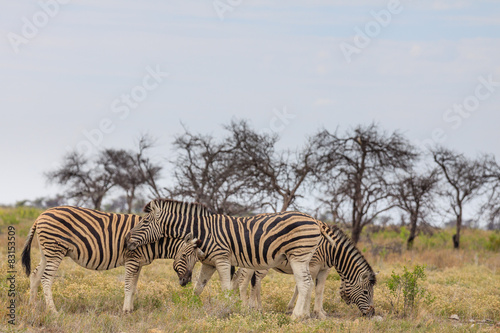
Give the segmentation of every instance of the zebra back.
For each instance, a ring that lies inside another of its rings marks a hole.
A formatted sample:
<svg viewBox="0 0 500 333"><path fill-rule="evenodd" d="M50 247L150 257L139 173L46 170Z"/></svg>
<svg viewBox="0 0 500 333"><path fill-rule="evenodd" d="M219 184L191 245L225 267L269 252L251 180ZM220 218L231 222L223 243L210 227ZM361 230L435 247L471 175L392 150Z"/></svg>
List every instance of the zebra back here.
<svg viewBox="0 0 500 333"><path fill-rule="evenodd" d="M144 210L146 214L138 225L131 230L131 235L127 245L131 250L140 245L152 242L164 236L175 238L183 238L190 232L201 241L201 250L207 254L206 260L211 260L220 255L226 256L229 252L232 263L244 267L265 268L272 267L277 259L290 251L294 252L293 258L298 261L303 260L308 262L316 249L321 238L321 233L316 221L308 215L297 212L287 212L271 214L265 214L248 217L236 217L218 214L214 214L202 204L183 202L167 199L156 199L147 204Z"/></svg>
<svg viewBox="0 0 500 333"><path fill-rule="evenodd" d="M36 229L41 246L59 246L67 249L69 256L82 266L94 270L106 270L123 265L127 259L132 258L139 261L143 264L149 263L155 259L172 259L177 256L184 241L180 239L162 238L155 242L141 246L132 252L125 248L125 239L127 234L139 221L141 216L132 214L119 214L103 212L86 208L69 206L61 206L48 209L39 216L36 221Z"/></svg>

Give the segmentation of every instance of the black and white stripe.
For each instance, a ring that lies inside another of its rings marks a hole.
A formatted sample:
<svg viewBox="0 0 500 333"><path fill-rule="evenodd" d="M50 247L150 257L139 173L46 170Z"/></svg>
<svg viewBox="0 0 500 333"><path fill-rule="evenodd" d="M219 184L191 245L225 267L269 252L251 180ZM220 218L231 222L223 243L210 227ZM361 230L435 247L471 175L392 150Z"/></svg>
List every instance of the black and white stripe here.
<svg viewBox="0 0 500 333"><path fill-rule="evenodd" d="M342 280L340 293L343 300L348 304L355 303L363 314L370 315L374 314L373 301L373 287L376 281L375 274L369 264L347 235L342 230L335 226L329 226L323 225L324 235L311 261L309 266L312 277L315 282L315 296L314 315L319 318L325 318L326 313L323 309L323 298L326 279L332 267L336 269ZM261 291L261 281L267 274L267 270L256 271L244 268L240 268L237 272L233 284L233 289L239 289L241 297L244 303L248 302L249 306L261 309L260 295ZM287 260L273 269L282 273L293 274L289 264ZM288 312L293 308L297 295L297 289L294 294L288 306ZM250 301L247 300L246 292L249 282L251 284Z"/></svg>
<svg viewBox="0 0 500 333"><path fill-rule="evenodd" d="M127 233L140 221L140 216L131 214L113 214L80 207L62 206L49 209L44 212L37 218L30 231L22 253L22 263L31 283L31 303L35 300L38 287L41 282L49 309L56 312L51 290L54 275L64 257L68 256L81 266L93 270L106 270L125 265L125 297L123 311L128 312L133 311L133 299L141 267L149 264L155 259L165 258L176 259L174 265L180 278L190 278L190 272L186 272L185 262L189 261L189 257L197 258L195 240L188 242L178 239L161 238L156 242L139 247L133 251L128 250L125 245ZM31 243L36 233L40 249L41 261L35 270L31 274L31 260L30 255ZM184 254L183 261L178 263L181 253Z"/></svg>
<svg viewBox="0 0 500 333"><path fill-rule="evenodd" d="M223 290L231 289L230 272L231 265L255 269L266 269L278 266L287 259L296 279L298 291L298 299L292 315L293 318L308 317L309 313L312 281L309 271L309 263L320 241L322 232L316 220L305 214L297 212L285 212L273 214L265 214L248 217L235 217L211 213L204 205L170 200L154 200L145 207L146 214L138 225L132 229L127 243L130 249L155 241L161 237L181 238L190 233L199 240L199 247L206 254L202 262L202 268L194 291L199 294L216 269L219 273Z"/></svg>

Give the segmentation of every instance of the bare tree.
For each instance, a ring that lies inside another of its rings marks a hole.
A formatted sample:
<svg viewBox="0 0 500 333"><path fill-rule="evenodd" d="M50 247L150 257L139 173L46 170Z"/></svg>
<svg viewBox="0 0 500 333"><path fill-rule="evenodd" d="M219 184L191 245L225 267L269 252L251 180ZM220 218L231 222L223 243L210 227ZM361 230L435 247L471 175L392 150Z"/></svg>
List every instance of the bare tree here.
<svg viewBox="0 0 500 333"><path fill-rule="evenodd" d="M481 213L486 215L487 223L486 228L489 230L500 230L500 167L493 155L486 155L483 160L485 168L485 174L487 190L487 198L481 209Z"/></svg>
<svg viewBox="0 0 500 333"><path fill-rule="evenodd" d="M380 214L396 206L391 193L391 186L395 180L395 175L398 171L410 169L418 155L411 144L401 134L394 132L389 135L381 131L375 123L367 126L358 126L342 135L324 130L318 133L314 138L315 150L321 155L317 183L324 188L323 202L328 202L334 216L350 224L354 243L358 242L363 227L371 223Z"/></svg>
<svg viewBox="0 0 500 333"><path fill-rule="evenodd" d="M148 185L154 197L159 198L160 194L158 190L157 183L162 167L154 163L146 155L148 149L152 147L152 140L145 136L141 136L139 143L137 152L129 150L119 149L107 149L100 152L98 164L107 165L111 174L113 175L113 180L116 185L124 190L127 207L127 212L131 213L138 190L147 185Z"/></svg>
<svg viewBox="0 0 500 333"><path fill-rule="evenodd" d="M91 161L82 155L75 152L72 152L65 156L61 167L45 174L49 182L61 185L66 188L66 198L77 200L77 204L86 203L90 202L95 210L101 208L103 198L114 185L113 176L110 166L109 161L103 160L96 164Z"/></svg>
<svg viewBox="0 0 500 333"><path fill-rule="evenodd" d="M148 187L153 197L157 199L164 197L164 193L158 184L158 181L161 175L163 168L160 164L155 163L151 158L146 155L148 151L155 146L156 140L150 136L145 134L139 138L138 145L138 151L135 155L135 163L140 176L144 180Z"/></svg>
<svg viewBox="0 0 500 333"><path fill-rule="evenodd" d="M253 193L249 193L249 188L245 183L237 166L239 161L234 158L234 148L228 139L217 140L208 135L194 134L186 130L184 134L177 137L174 142L174 147L179 155L173 163L175 186L168 191L172 197L189 198L205 205L217 213L237 215L251 212L255 208L252 199Z"/></svg>
<svg viewBox="0 0 500 333"><path fill-rule="evenodd" d="M423 223L427 215L434 207L434 198L433 196L436 185L438 181L438 170L435 169L424 174L419 175L412 171L403 176L399 177L399 179L396 183L393 191L395 200L397 206L406 212L409 216L410 233L407 242L407 249L409 250L413 247L413 242L417 234L417 228L419 220Z"/></svg>
<svg viewBox="0 0 500 333"><path fill-rule="evenodd" d="M467 158L462 154L458 153L443 147L436 147L431 152L434 160L439 167L448 185L448 187L441 192L443 196L448 199L450 207L456 218L456 233L453 237L454 248L457 249L460 247L460 233L462 224L464 205L468 202L477 197L486 181L484 164L478 159L471 159Z"/></svg>
<svg viewBox="0 0 500 333"><path fill-rule="evenodd" d="M121 149L107 149L101 152L100 161L97 163L103 163L106 159L109 166L110 172L113 176L114 183L124 191L127 209L126 208L127 213L131 213L135 197L137 192L146 182L146 181L139 169L135 159L134 153Z"/></svg>
<svg viewBox="0 0 500 333"><path fill-rule="evenodd" d="M225 128L232 134L232 145L236 147L234 159L238 160L238 166L248 187L258 192L265 193L268 200L261 202L269 206L275 211L285 211L296 204L296 200L311 177L313 172L317 166L317 158L310 141L301 149L294 151L289 150L277 152L275 146L279 139L278 136L265 133L259 133L250 127L246 121L233 122Z"/></svg>

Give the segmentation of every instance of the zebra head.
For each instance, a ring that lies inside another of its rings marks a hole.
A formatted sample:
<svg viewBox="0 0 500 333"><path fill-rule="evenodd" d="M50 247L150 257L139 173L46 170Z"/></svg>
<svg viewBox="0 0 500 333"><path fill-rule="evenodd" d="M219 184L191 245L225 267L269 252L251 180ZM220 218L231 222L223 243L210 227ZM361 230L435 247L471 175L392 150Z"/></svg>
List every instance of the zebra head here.
<svg viewBox="0 0 500 333"><path fill-rule="evenodd" d="M179 278L179 282L181 286L185 286L191 281L192 271L199 257L204 257L204 254L199 248L201 241L195 238L193 239L192 235L190 232L185 238L183 243L180 247L177 255L174 260L173 267Z"/></svg>
<svg viewBox="0 0 500 333"><path fill-rule="evenodd" d="M376 282L376 273L368 271L360 274L358 280L350 281L346 279L342 279L340 290L340 295L343 301L348 305L352 303L356 304L363 315L372 316L375 312L373 305L373 287Z"/></svg>
<svg viewBox="0 0 500 333"><path fill-rule="evenodd" d="M132 251L142 245L155 242L165 235L164 227L164 223L162 223L162 211L155 200L145 205L144 211L146 214L138 221L140 222L130 230L125 239L127 249Z"/></svg>

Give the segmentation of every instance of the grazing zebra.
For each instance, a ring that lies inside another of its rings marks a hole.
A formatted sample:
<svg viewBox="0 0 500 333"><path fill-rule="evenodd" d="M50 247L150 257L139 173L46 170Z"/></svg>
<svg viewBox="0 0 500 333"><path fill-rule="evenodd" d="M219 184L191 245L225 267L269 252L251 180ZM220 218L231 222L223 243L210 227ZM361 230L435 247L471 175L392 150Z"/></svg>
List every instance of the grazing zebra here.
<svg viewBox="0 0 500 333"><path fill-rule="evenodd" d="M327 229L324 234L326 235L320 242L319 246L310 262L309 268L315 284L315 302L313 314L320 319L324 319L326 314L323 308L323 299L325 283L331 267L335 267L342 280L340 291L341 298L348 304L355 303L363 314L370 316L374 314L373 301L373 287L376 282L376 275L367 261L345 233L336 226L329 227L325 225ZM267 274L268 270L256 271L240 267L232 284L234 289L239 288L242 300L246 303L246 290L251 279L250 307L261 309L260 295L261 281ZM286 260L279 266L273 269L286 274L292 274L290 266ZM292 309L297 296L297 287L288 307L288 312ZM192 266L186 263L187 270L192 270Z"/></svg>
<svg viewBox="0 0 500 333"><path fill-rule="evenodd" d="M80 207L63 206L48 209L39 216L31 228L22 252L22 263L26 273L30 278L31 291L30 303L34 302L37 294L37 290L41 281L47 306L52 311L57 313L53 300L51 288L54 276L63 258L68 256L81 266L93 270L106 270L125 265L125 297L123 311L127 313L133 310L133 297L135 293L138 279L142 266L150 264L154 259L167 258L175 258L174 267L179 277L180 282L191 279L191 271L186 271L186 265L197 259L196 242L191 235L187 235L185 240L177 239L161 238L156 242L139 247L133 251L126 249L125 244L125 235L140 221L140 216L129 214L119 214L107 213ZM30 249L35 233L38 237L41 259L36 269L31 274L31 264Z"/></svg>
<svg viewBox="0 0 500 333"><path fill-rule="evenodd" d="M298 290L298 299L291 318L296 319L309 316L312 281L309 271L309 263L320 241L322 232L318 222L308 215L297 212L287 212L272 214L266 214L249 217L236 217L214 214L201 204L187 203L171 200L154 200L147 204L144 210L145 214L138 225L133 228L127 238L127 245L130 251L143 244L154 242L161 237L183 238L185 234L192 233L199 241L199 247L205 253L199 277L195 285L195 293L199 295L216 269L220 275L222 291L231 289L230 273L231 265L256 269L266 269L278 266L286 259L289 263L295 278Z"/></svg>

